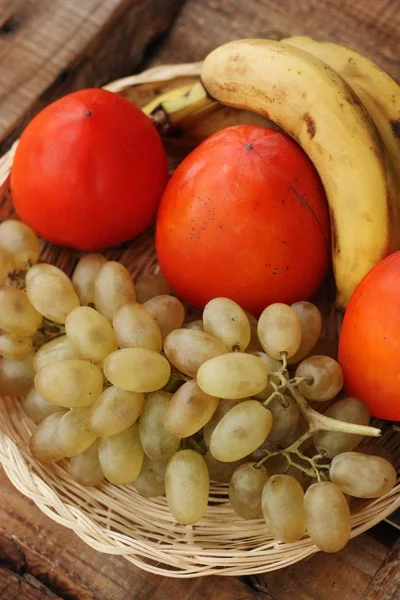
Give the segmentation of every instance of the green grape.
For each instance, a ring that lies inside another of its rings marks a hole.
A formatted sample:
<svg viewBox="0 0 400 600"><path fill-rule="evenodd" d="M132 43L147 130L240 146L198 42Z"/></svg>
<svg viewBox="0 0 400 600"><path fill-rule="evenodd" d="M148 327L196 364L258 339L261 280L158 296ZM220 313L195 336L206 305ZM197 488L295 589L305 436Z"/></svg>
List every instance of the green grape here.
<svg viewBox="0 0 400 600"><path fill-rule="evenodd" d="M39 394L48 401L61 406L72 408L86 406L92 404L100 394L103 388L103 376L100 370L93 364L80 360L64 360L49 363L42 367L35 377L35 386Z"/></svg>
<svg viewBox="0 0 400 600"><path fill-rule="evenodd" d="M219 402L215 412L203 429L203 437L206 444L209 448L212 433L225 414L235 406L244 400L240 399L235 401L222 399Z"/></svg>
<svg viewBox="0 0 400 600"><path fill-rule="evenodd" d="M140 438L144 451L149 458L160 461L166 460L172 456L178 449L180 445L180 438L170 433L164 423L170 400L173 394L163 391L158 391L148 395L142 413L139 420L139 428Z"/></svg>
<svg viewBox="0 0 400 600"><path fill-rule="evenodd" d="M392 464L379 456L368 455L357 452L345 452L333 458L330 468L330 478L343 492L351 496L359 498L377 498L386 494L392 490L396 483L396 472Z"/></svg>
<svg viewBox="0 0 400 600"><path fill-rule="evenodd" d="M22 290L12 287L2 287L0 290L0 328L3 332L18 336L28 337L34 334L41 324L42 318L38 311L32 305L26 293Z"/></svg>
<svg viewBox="0 0 400 600"><path fill-rule="evenodd" d="M118 307L127 302L136 302L136 293L133 280L127 269L121 263L114 261L107 261L100 268L94 282L94 292L95 308L111 323L115 312Z"/></svg>
<svg viewBox="0 0 400 600"><path fill-rule="evenodd" d="M301 341L301 323L295 311L288 305L281 303L274 303L263 310L258 322L258 336L263 348L268 355L277 360L280 360L283 352L286 352L288 358L292 357L299 349Z"/></svg>
<svg viewBox="0 0 400 600"><path fill-rule="evenodd" d="M233 474L230 482L229 491L229 498L235 513L244 519L257 519L263 516L261 501L264 487L269 477L267 469L263 466L255 469L254 462L246 462L238 467Z"/></svg>
<svg viewBox="0 0 400 600"><path fill-rule="evenodd" d="M62 279L69 285L71 281L67 274L59 268L51 264L45 263L38 263L29 268L30 269L26 272L25 279L26 284L35 276L43 273L53 275Z"/></svg>
<svg viewBox="0 0 400 600"><path fill-rule="evenodd" d="M323 451L330 459L337 455L355 449L362 440L364 436L355 434L326 431L319 431L313 435L313 442L315 447L319 452ZM370 420L370 413L367 405L359 399L348 397L337 401L327 409L324 414L329 417L346 422L362 425L368 425Z"/></svg>
<svg viewBox="0 0 400 600"><path fill-rule="evenodd" d="M209 359L227 353L226 348L222 343L206 333L189 329L176 329L167 335L164 344L164 352L171 364L182 372L191 377L195 377L201 365Z"/></svg>
<svg viewBox="0 0 400 600"><path fill-rule="evenodd" d="M319 338L322 326L322 317L318 308L313 304L307 301L300 301L291 305L292 310L296 313L301 325L301 342L299 347L295 354L288 360L289 364L294 364L299 362L309 355L315 346Z"/></svg>
<svg viewBox="0 0 400 600"><path fill-rule="evenodd" d="M104 373L108 380L114 385L125 390L145 393L155 391L161 388L168 383L171 370L168 361L161 355L151 350L139 348L124 348L109 355L104 362Z"/></svg>
<svg viewBox="0 0 400 600"><path fill-rule="evenodd" d="M21 359L16 360L4 358L0 360L0 393L11 396L16 396L27 393L33 384L35 373L33 367L33 359L34 353L32 352Z"/></svg>
<svg viewBox="0 0 400 600"><path fill-rule="evenodd" d="M34 387L32 387L24 398L23 407L25 412L31 419L37 423L39 423L50 415L58 412L65 413L68 409L56 405L47 401L38 393Z"/></svg>
<svg viewBox="0 0 400 600"><path fill-rule="evenodd" d="M199 320L195 320L190 322L186 324L185 328L191 330L197 331L204 332L204 325L202 320L201 319Z"/></svg>
<svg viewBox="0 0 400 600"><path fill-rule="evenodd" d="M264 487L262 495L262 510L265 521L271 533L275 539L285 542L290 543L297 541L303 536L306 530L306 516L303 506L304 492L300 484L293 476L278 474L270 477Z"/></svg>
<svg viewBox="0 0 400 600"><path fill-rule="evenodd" d="M135 479L134 486L139 494L147 498L161 496L165 494L165 476L167 465L167 461L156 461L152 460L145 455L144 458L141 470L137 478Z"/></svg>
<svg viewBox="0 0 400 600"><path fill-rule="evenodd" d="M141 470L144 456L143 448L140 441L138 425L135 422L131 427L115 435L101 439L99 447L99 460L101 469L108 481L116 485L128 485L134 482Z"/></svg>
<svg viewBox="0 0 400 600"><path fill-rule="evenodd" d="M343 385L343 374L339 363L330 357L319 355L314 355L302 361L296 370L296 377L305 377L310 378L310 382L304 381L300 383L299 388L300 392L306 399L316 401L328 401L335 397L340 391Z"/></svg>
<svg viewBox="0 0 400 600"><path fill-rule="evenodd" d="M33 342L31 337L17 337L10 334L3 333L5 334L0 334L0 356L10 359L20 359L32 352L33 346Z"/></svg>
<svg viewBox="0 0 400 600"><path fill-rule="evenodd" d="M53 362L57 361L79 359L79 357L68 337L64 335L54 339L40 347L34 356L33 365L35 371L37 372L44 366Z"/></svg>
<svg viewBox="0 0 400 600"><path fill-rule="evenodd" d="M79 299L70 281L67 282L64 278L57 275L41 272L30 279L27 283L27 294L30 301L39 314L59 324L65 323L66 315L79 305Z"/></svg>
<svg viewBox="0 0 400 600"><path fill-rule="evenodd" d="M59 436L58 443L65 457L71 457L84 452L95 440L97 436L89 430L89 423L90 407L85 406L71 409L62 416L59 423L58 434Z"/></svg>
<svg viewBox="0 0 400 600"><path fill-rule="evenodd" d="M171 293L171 288L166 280L163 275L159 274L153 274L151 275L145 275L140 278L136 285L137 303L143 304L149 300L157 296L162 295L167 295Z"/></svg>
<svg viewBox="0 0 400 600"><path fill-rule="evenodd" d="M3 284L8 277L10 272L14 269L11 255L4 250L0 247L0 285Z"/></svg>
<svg viewBox="0 0 400 600"><path fill-rule="evenodd" d="M124 348L128 347L141 348L152 350L156 352L160 352L162 348L162 341L160 329L153 316L140 304L131 302L122 305L116 309L113 319L113 326L119 347Z"/></svg>
<svg viewBox="0 0 400 600"><path fill-rule="evenodd" d="M243 353L235 352L214 357L208 360L201 365L197 373L197 379L199 387L206 393L213 396L232 400L249 397L259 393L265 388L268 380L268 370L266 365L260 359L255 356Z"/></svg>
<svg viewBox="0 0 400 600"><path fill-rule="evenodd" d="M203 457L207 465L209 473L209 476L212 481L223 483L229 483L233 474L239 465L243 464L245 459L238 461L234 461L229 463L220 461L213 456L209 449Z"/></svg>
<svg viewBox="0 0 400 600"><path fill-rule="evenodd" d="M236 302L227 298L220 297L210 300L206 305L203 312L203 317L204 331L225 345L228 351L239 350L243 352L249 344L251 336L251 330L249 321L245 312Z"/></svg>
<svg viewBox="0 0 400 600"><path fill-rule="evenodd" d="M65 413L62 412L56 412L43 420L38 426L34 432L30 440L30 450L33 456L42 463L50 463L60 460L65 457L61 448L59 437L59 428L60 422Z"/></svg>
<svg viewBox="0 0 400 600"><path fill-rule="evenodd" d="M144 307L155 319L160 329L163 341L169 333L176 329L181 328L185 317L185 310L183 304L175 297L166 294L156 296L145 302Z"/></svg>
<svg viewBox="0 0 400 600"><path fill-rule="evenodd" d="M245 311L247 317L250 325L250 340L249 344L246 349L246 353L255 353L263 351L263 349L259 340L257 331L258 325L258 320L249 312Z"/></svg>
<svg viewBox="0 0 400 600"><path fill-rule="evenodd" d="M140 393L125 391L114 386L110 386L103 391L91 407L89 419L89 428L97 437L106 437L117 434L131 426L139 417L144 404L144 395Z"/></svg>
<svg viewBox="0 0 400 600"><path fill-rule="evenodd" d="M72 283L82 306L94 305L95 299L94 282L101 268L107 261L105 257L99 254L90 253L80 259L76 267L72 276Z"/></svg>
<svg viewBox="0 0 400 600"><path fill-rule="evenodd" d="M304 501L304 508L306 516L307 528L308 533L311 539L320 550L331 553L341 550L347 543L350 537L351 531L351 516L349 507L345 497L337 485L327 481L314 484L309 487L305 494Z"/></svg>
<svg viewBox="0 0 400 600"><path fill-rule="evenodd" d="M74 348L80 358L91 361L97 364L101 365L106 357L111 353L117 350L118 346L115 334L109 322L98 312L92 308L85 306L74 308L68 315L65 321L65 327L66 333Z"/></svg>
<svg viewBox="0 0 400 600"><path fill-rule="evenodd" d="M90 487L99 485L104 479L104 475L101 469L98 453L100 440L97 439L83 452L74 456L70 459L69 470L73 479L81 485Z"/></svg>
<svg viewBox="0 0 400 600"><path fill-rule="evenodd" d="M192 450L182 450L178 452L169 460L166 472L165 479L166 496L169 508L173 516L179 523L186 524L195 524L203 517L206 511L208 503L209 487L209 475L206 463L201 455Z"/></svg>
<svg viewBox="0 0 400 600"><path fill-rule="evenodd" d="M16 269L21 270L26 270L30 264L34 264L38 261L40 250L40 242L33 230L24 223L16 220L5 220L0 225L0 247L12 256L12 260Z"/></svg>
<svg viewBox="0 0 400 600"><path fill-rule="evenodd" d="M200 389L195 380L191 380L182 385L173 396L169 403L164 422L166 427L170 433L180 438L185 438L192 435L198 431L210 420L217 408L219 400L206 394Z"/></svg>
<svg viewBox="0 0 400 600"><path fill-rule="evenodd" d="M286 439L289 435L293 434L297 426L299 420L300 414L295 402L290 396L285 396L282 398L278 397L272 400L268 405L268 407L272 414L273 423L267 441L274 444L280 443Z"/></svg>
<svg viewBox="0 0 400 600"><path fill-rule="evenodd" d="M272 415L270 411L266 409L256 400L247 400L235 406L225 414L212 433L210 443L210 450L214 457L221 461L228 462L239 460L244 457L249 455L261 445L267 437L271 429L272 423Z"/></svg>
<svg viewBox="0 0 400 600"><path fill-rule="evenodd" d="M271 381L277 385L279 384L279 380L270 375L278 371L282 367L282 363L272 358L264 352L260 351L256 351L251 354L262 360L267 367L269 375L266 387L259 393L254 395L254 397L260 400L266 400L274 391ZM287 378L289 377L286 372L285 377Z"/></svg>

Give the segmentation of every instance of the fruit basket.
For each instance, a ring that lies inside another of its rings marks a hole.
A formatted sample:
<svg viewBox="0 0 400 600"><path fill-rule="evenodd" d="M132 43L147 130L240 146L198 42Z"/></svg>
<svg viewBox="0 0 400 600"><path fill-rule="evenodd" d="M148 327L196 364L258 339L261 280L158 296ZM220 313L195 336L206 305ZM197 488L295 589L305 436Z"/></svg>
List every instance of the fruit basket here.
<svg viewBox="0 0 400 600"><path fill-rule="evenodd" d="M50 518L73 531L89 545L100 552L119 555L140 568L166 576L183 578L216 574L223 575L241 575L267 572L285 567L309 556L318 550L308 536L289 544L274 541L263 520L242 521L230 507L226 483L211 483L210 501L204 518L194 526L177 524L170 512L165 497L148 499L139 495L132 486L119 488L104 482L97 488L85 488L76 483L69 474L65 461L46 467L34 459L29 451L29 439L35 426L24 412L19 398L0 397L0 461L9 479L19 491L29 498ZM156 96L159 82L163 82L163 90L196 80L200 72L200 63L157 67L139 75L113 82L106 87L110 90L122 94L142 106ZM135 278L144 274L157 272L158 268L153 240L153 231L149 230L130 244L108 250L104 253L108 258L121 261ZM391 492L376 500L358 503L352 514L352 537L359 535L383 519L400 506L400 481ZM14 216L8 181L15 146L0 161L0 176L1 220ZM70 275L79 257L78 253L43 243L41 259L59 267ZM337 340L341 318L334 308L331 295L327 290L319 304L324 318L323 334L333 340ZM400 457L400 437L388 426L379 442L396 457ZM169 152L172 168L179 155L173 147Z"/></svg>

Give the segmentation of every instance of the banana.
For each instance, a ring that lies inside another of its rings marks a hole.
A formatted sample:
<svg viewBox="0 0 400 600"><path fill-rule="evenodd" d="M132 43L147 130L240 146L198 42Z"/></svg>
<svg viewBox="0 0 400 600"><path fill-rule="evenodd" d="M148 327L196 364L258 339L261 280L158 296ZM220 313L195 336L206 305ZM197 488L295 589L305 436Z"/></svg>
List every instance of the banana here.
<svg viewBox="0 0 400 600"><path fill-rule="evenodd" d="M275 122L297 141L308 155L318 171L326 192L331 218L332 259L337 290L337 307L345 308L355 287L371 268L399 244L395 237L398 227L393 227L394 198L386 176L386 157L381 139L371 119L355 94L338 74L323 62L306 52L284 43L268 40L246 39L228 43L211 52L203 63L201 79L209 96L226 105L256 112Z"/></svg>
<svg viewBox="0 0 400 600"><path fill-rule="evenodd" d="M317 41L305 36L295 36L281 40L283 42L304 50L322 60L336 71L352 88L366 108L373 120L384 142L390 158L392 167L400 183L400 86L384 71L374 63L362 55L348 48L329 42Z"/></svg>
<svg viewBox="0 0 400 600"><path fill-rule="evenodd" d="M156 97L149 102L142 108L143 112L149 116L161 106L162 106L164 102L172 100L183 96L193 87L193 83L188 84L171 89Z"/></svg>

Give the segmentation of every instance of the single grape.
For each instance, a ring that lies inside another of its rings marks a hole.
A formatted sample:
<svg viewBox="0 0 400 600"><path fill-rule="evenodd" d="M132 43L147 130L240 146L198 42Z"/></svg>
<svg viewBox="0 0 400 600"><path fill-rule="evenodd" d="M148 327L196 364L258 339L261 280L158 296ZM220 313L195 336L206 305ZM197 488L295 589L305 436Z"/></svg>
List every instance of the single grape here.
<svg viewBox="0 0 400 600"><path fill-rule="evenodd" d="M17 337L10 334L3 333L5 334L0 334L0 356L10 359L20 359L32 352L33 346L33 342L31 337Z"/></svg>
<svg viewBox="0 0 400 600"><path fill-rule="evenodd" d="M139 417L144 404L144 395L140 393L125 391L114 386L110 386L103 391L91 407L89 419L89 428L97 437L106 437L117 434L131 426Z"/></svg>
<svg viewBox="0 0 400 600"><path fill-rule="evenodd" d="M98 312L92 308L85 306L74 308L67 316L65 322L65 327L66 333L74 348L80 358L91 361L99 365L101 365L107 356L118 349L116 337L112 327L108 321Z"/></svg>
<svg viewBox="0 0 400 600"><path fill-rule="evenodd" d="M386 494L392 490L396 483L397 476L394 468L392 464L383 458L377 456L362 454L358 452L345 452L333 458L330 468L330 478L343 492L351 496L359 498L377 498Z"/></svg>
<svg viewBox="0 0 400 600"><path fill-rule="evenodd" d="M182 450L178 452L169 460L166 472L165 479L166 496L169 508L173 516L179 523L186 524L196 524L204 515L208 505L209 485L209 475L206 463L201 455L192 450Z"/></svg>
<svg viewBox="0 0 400 600"><path fill-rule="evenodd" d="M180 438L185 438L192 435L198 431L210 420L217 408L219 400L204 393L199 387L196 380L191 380L182 385L173 396L169 403L164 422L166 427L170 433Z"/></svg>
<svg viewBox="0 0 400 600"><path fill-rule="evenodd" d="M283 352L286 352L288 358L292 357L298 350L300 346L302 333L301 330L301 323L295 311L288 305L281 303L274 303L263 310L258 322L258 336L263 348L268 355L275 359L280 360Z"/></svg>
<svg viewBox="0 0 400 600"><path fill-rule="evenodd" d="M101 469L98 453L100 440L97 439L83 452L71 458L70 461L69 470L72 478L80 484L84 486L90 487L99 485L104 479L104 475Z"/></svg>
<svg viewBox="0 0 400 600"><path fill-rule="evenodd" d="M73 273L72 280L73 285L82 306L94 305L95 299L94 282L101 268L107 261L105 257L99 254L90 253L80 259Z"/></svg>
<svg viewBox="0 0 400 600"><path fill-rule="evenodd" d="M68 337L64 335L54 339L40 347L34 356L33 365L35 371L37 372L44 366L56 361L79 359L79 357Z"/></svg>
<svg viewBox="0 0 400 600"><path fill-rule="evenodd" d="M136 294L133 280L127 269L121 263L114 261L107 261L99 270L94 281L94 292L95 308L111 323L115 312L118 307L127 302L136 302Z"/></svg>
<svg viewBox="0 0 400 600"><path fill-rule="evenodd" d="M12 271L14 267L11 255L4 250L0 247L0 285L3 284L8 277L10 272Z"/></svg>
<svg viewBox="0 0 400 600"><path fill-rule="evenodd" d="M283 398L279 397L274 398L268 405L268 407L272 414L273 421L271 430L268 436L267 441L271 443L280 443L286 439L289 435L293 434L297 426L299 420L300 414L295 402L290 396L284 396Z"/></svg>
<svg viewBox="0 0 400 600"><path fill-rule="evenodd" d="M258 325L258 320L249 312L245 311L247 317L250 325L250 340L249 344L246 349L246 353L254 353L264 351L259 340L257 331Z"/></svg>
<svg viewBox="0 0 400 600"><path fill-rule="evenodd" d="M40 250L40 242L33 230L21 221L13 220L5 220L0 225L0 247L12 256L12 260L16 269L21 270L26 270L29 266L34 264L38 261Z"/></svg>
<svg viewBox="0 0 400 600"><path fill-rule="evenodd" d="M26 413L31 419L37 423L39 423L50 415L58 412L65 413L68 409L61 407L49 402L41 396L33 386L24 398L23 407Z"/></svg>
<svg viewBox="0 0 400 600"><path fill-rule="evenodd" d="M301 325L301 342L299 347L295 354L288 360L289 364L294 364L301 361L311 353L319 338L322 326L322 317L318 308L313 304L307 301L300 301L291 305L292 310L296 313Z"/></svg>
<svg viewBox="0 0 400 600"><path fill-rule="evenodd" d="M36 309L32 305L26 293L22 290L12 287L2 287L0 290L0 329L7 333L17 336L32 336L40 326L42 321L42 317Z"/></svg>
<svg viewBox="0 0 400 600"><path fill-rule="evenodd" d="M233 474L239 465L243 464L245 459L238 461L228 462L230 463L219 461L213 456L209 449L203 457L207 465L209 473L210 480L217 482L224 483L229 483Z"/></svg>
<svg viewBox="0 0 400 600"><path fill-rule="evenodd" d="M90 407L85 406L77 408L74 408L65 413L60 420L58 428L58 443L65 457L71 457L81 453L91 446L97 437L94 433L90 431L88 422L90 413Z"/></svg>
<svg viewBox="0 0 400 600"><path fill-rule="evenodd" d="M355 449L362 440L364 436L355 434L327 431L319 431L313 435L313 442L315 447L319 452L323 451L330 459L337 455ZM347 397L339 400L329 407L324 414L329 417L346 422L362 425L368 425L370 420L370 413L367 405L357 398Z"/></svg>
<svg viewBox="0 0 400 600"><path fill-rule="evenodd" d="M184 327L187 329L197 331L204 332L204 325L202 320L195 320L190 322Z"/></svg>
<svg viewBox="0 0 400 600"><path fill-rule="evenodd" d="M339 363L330 357L319 355L314 355L303 360L297 368L295 373L296 377L305 377L310 379L310 382L306 381L301 382L299 386L300 392L306 399L316 401L326 401L335 397L340 391L343 385L343 374Z"/></svg>
<svg viewBox="0 0 400 600"><path fill-rule="evenodd" d="M72 408L86 406L92 404L100 394L103 388L103 376L100 370L93 364L80 360L65 360L52 362L42 367L35 377L35 386L39 394L48 401L61 406Z"/></svg>
<svg viewBox="0 0 400 600"><path fill-rule="evenodd" d="M269 477L267 469L263 465L256 469L253 462L246 462L238 467L233 474L229 486L229 498L235 513L244 519L257 519L263 516L261 501L264 487Z"/></svg>
<svg viewBox="0 0 400 600"><path fill-rule="evenodd" d="M197 379L199 387L206 393L213 396L232 400L249 397L259 393L265 388L268 380L268 370L265 364L257 357L244 353L234 352L215 357L208 360L202 364L197 373Z"/></svg>
<svg viewBox="0 0 400 600"><path fill-rule="evenodd" d="M53 275L62 279L69 285L71 281L67 274L59 268L51 264L45 263L37 263L28 269L25 276L25 282L26 284L35 276L43 273Z"/></svg>
<svg viewBox="0 0 400 600"><path fill-rule="evenodd" d="M43 420L38 426L30 439L30 450L33 456L42 463L50 463L60 460L65 457L61 448L59 437L59 428L60 422L64 414L63 412L56 412Z"/></svg>
<svg viewBox="0 0 400 600"><path fill-rule="evenodd" d="M27 284L27 294L30 301L39 314L59 324L65 323L66 315L79 305L79 299L70 281L66 282L64 278L48 273L42 272L32 277Z"/></svg>
<svg viewBox="0 0 400 600"><path fill-rule="evenodd" d="M144 307L155 319L160 329L163 341L166 337L166 336L174 330L181 328L185 317L185 310L183 304L175 297L166 294L156 296L145 302Z"/></svg>
<svg viewBox="0 0 400 600"><path fill-rule="evenodd" d="M133 485L139 494L147 498L161 496L165 494L165 476L167 465L167 461L156 461L152 460L145 455L144 458L141 470Z"/></svg>
<svg viewBox="0 0 400 600"><path fill-rule="evenodd" d="M162 295L167 295L171 293L171 288L166 280L163 275L159 274L154 274L150 275L141 276L136 285L137 303L143 304L149 300L157 296Z"/></svg>
<svg viewBox="0 0 400 600"><path fill-rule="evenodd" d="M140 438L144 451L148 457L154 460L166 460L172 456L178 449L181 441L180 438L170 433L164 423L172 394L164 391L160 391L150 394L146 399L145 404L139 420L139 428Z"/></svg>
<svg viewBox="0 0 400 600"><path fill-rule="evenodd" d="M233 401L231 400L222 399L218 401L218 405L213 415L203 429L203 437L206 444L209 448L212 433L225 414L235 406L244 400L241 399Z"/></svg>
<svg viewBox="0 0 400 600"><path fill-rule="evenodd" d="M145 393L155 391L162 388L168 382L171 370L168 361L161 355L151 350L139 348L124 348L109 355L104 362L104 373L108 380L114 385L125 390Z"/></svg>
<svg viewBox="0 0 400 600"><path fill-rule="evenodd" d="M306 516L303 506L304 492L298 481L293 477L289 475L277 474L269 478L264 487L262 495L262 510L265 521L271 533L275 539L285 542L290 543L297 541L303 536L306 530Z"/></svg>
<svg viewBox="0 0 400 600"><path fill-rule="evenodd" d="M132 426L120 433L100 440L99 449L99 460L101 469L108 481L116 485L128 485L134 482L138 476L142 467L144 455L143 449L140 441L138 425L135 422Z"/></svg>
<svg viewBox="0 0 400 600"><path fill-rule="evenodd" d="M120 348L132 347L137 348L145 348L156 352L160 352L162 348L162 339L160 329L153 316L140 304L132 302L128 302L117 308L114 314L113 321L113 326L118 344Z"/></svg>
<svg viewBox="0 0 400 600"><path fill-rule="evenodd" d="M311 485L305 493L304 502L308 534L312 540L320 550L331 553L341 550L347 543L350 537L351 531L351 516L349 507L345 497L337 485L331 482L326 481Z"/></svg>
<svg viewBox="0 0 400 600"><path fill-rule="evenodd" d="M33 361L34 353L32 352L17 360L4 358L0 360L0 393L10 396L16 396L27 393L33 384L35 373L33 367Z"/></svg>
<svg viewBox="0 0 400 600"><path fill-rule="evenodd" d="M272 415L270 411L266 409L256 400L247 400L235 406L225 414L212 433L210 443L210 450L214 457L221 461L230 462L238 460L250 454L264 442L270 432L272 424Z"/></svg>
<svg viewBox="0 0 400 600"><path fill-rule="evenodd" d="M227 353L226 348L222 343L206 333L189 329L176 329L167 335L164 342L164 352L171 364L182 372L191 377L195 377L201 365L209 359Z"/></svg>
<svg viewBox="0 0 400 600"><path fill-rule="evenodd" d="M203 317L204 331L216 339L222 342L229 352L239 350L243 352L247 347L250 341L251 335L251 330L249 321L245 312L236 302L227 298L220 297L210 300L205 307L203 313Z"/></svg>

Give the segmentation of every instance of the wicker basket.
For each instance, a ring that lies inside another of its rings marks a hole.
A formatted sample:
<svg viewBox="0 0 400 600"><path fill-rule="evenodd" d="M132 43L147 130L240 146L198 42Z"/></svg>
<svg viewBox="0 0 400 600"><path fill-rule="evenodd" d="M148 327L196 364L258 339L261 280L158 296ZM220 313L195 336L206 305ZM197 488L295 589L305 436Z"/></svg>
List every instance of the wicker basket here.
<svg viewBox="0 0 400 600"><path fill-rule="evenodd" d="M267 572L290 565L313 554L317 549L308 537L291 544L280 543L273 540L262 520L244 521L234 514L228 501L226 484L212 484L209 505L205 517L195 527L176 524L168 509L165 498L147 499L141 496L130 486L121 488L105 483L97 488L82 488L69 475L66 461L46 467L35 461L29 453L28 442L34 425L24 413L19 399L0 397L0 460L8 477L18 490L32 500L49 517L64 526L71 529L90 546L101 552L123 556L134 565L157 574L181 578L214 574L227 575L240 575ZM142 74L111 83L107 88L124 95L141 104L150 100L157 92L157 83L163 81L163 90L177 85L177 80L183 82L194 80L198 75L202 65L197 64L157 67ZM129 245L106 251L107 256L121 261L135 276L158 270L151 230ZM360 504L352 518L352 537L362 533L387 516L400 505L400 482L387 496L371 502ZM8 180L14 148L0 160L0 215L3 220L13 215ZM44 243L42 253L42 260L54 263L70 274L78 258L76 253ZM330 301L322 302L325 334L332 338L337 338L339 320ZM380 441L396 455L400 456L400 436L388 430Z"/></svg>

